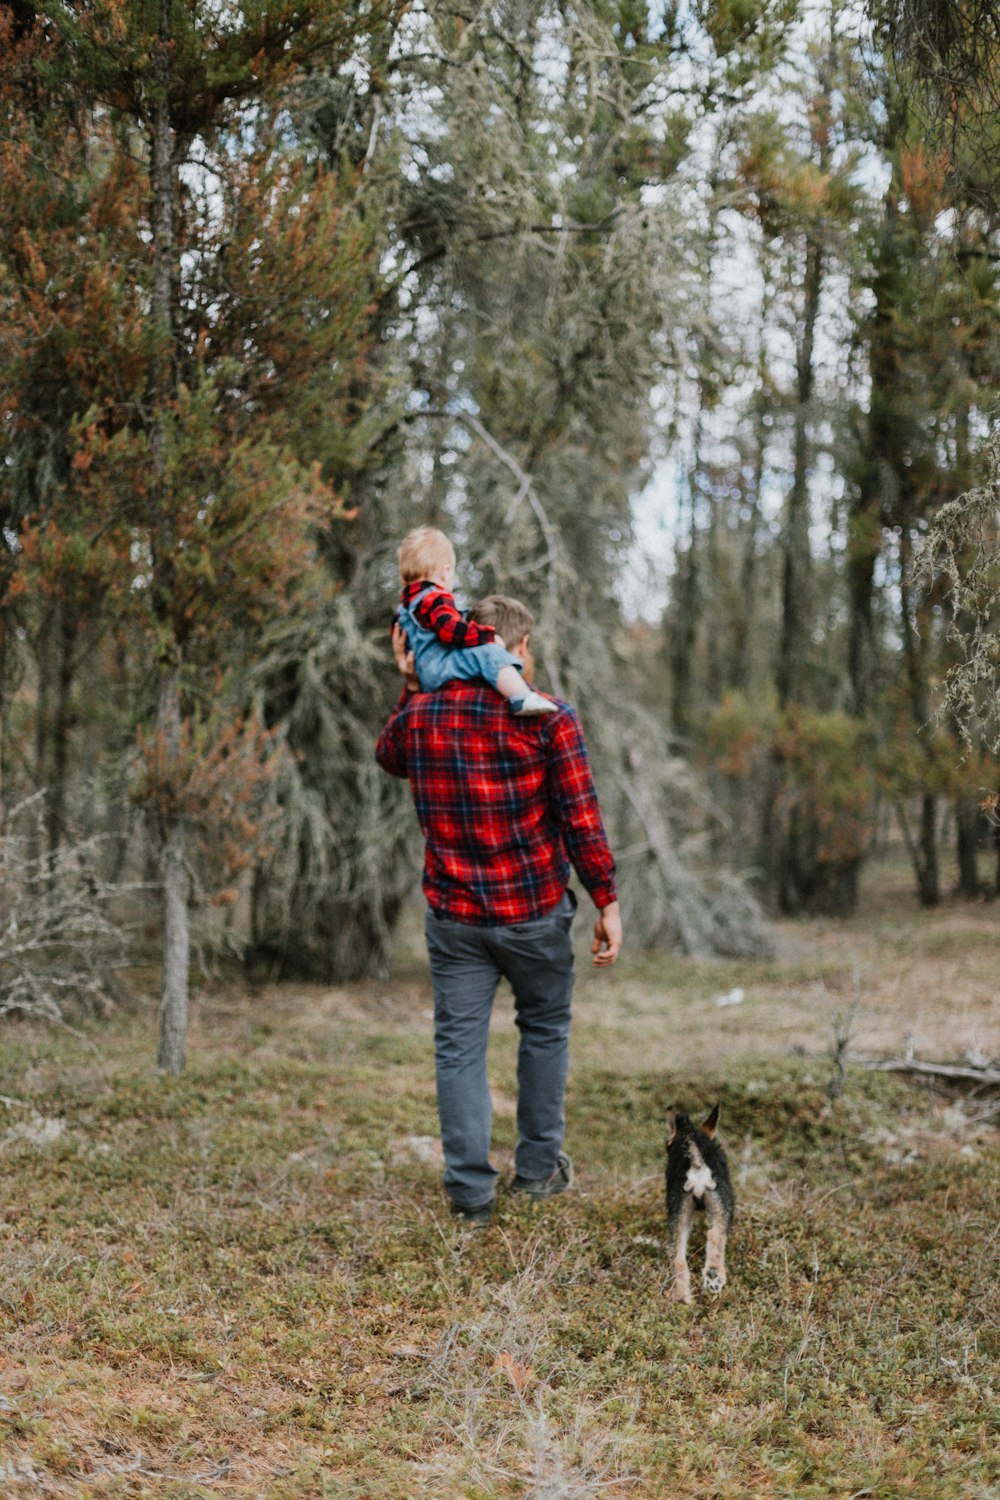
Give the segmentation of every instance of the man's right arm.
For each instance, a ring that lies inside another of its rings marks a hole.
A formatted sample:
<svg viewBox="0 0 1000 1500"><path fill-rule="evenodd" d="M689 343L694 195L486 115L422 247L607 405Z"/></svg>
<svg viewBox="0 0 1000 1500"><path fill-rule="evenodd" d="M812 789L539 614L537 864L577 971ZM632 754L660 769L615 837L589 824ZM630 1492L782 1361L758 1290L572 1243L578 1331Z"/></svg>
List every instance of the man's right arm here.
<svg viewBox="0 0 1000 1500"><path fill-rule="evenodd" d="M623 931L615 884L615 866L605 833L592 778L587 750L579 719L573 710L563 710L555 721L548 756L548 797L569 857L598 911L591 948L593 966L606 967L615 963L623 943Z"/></svg>
<svg viewBox="0 0 1000 1500"><path fill-rule="evenodd" d="M617 902L614 862L603 825L580 721L572 709L561 711L555 720L548 753L547 778L548 801L571 862L596 906L602 910Z"/></svg>

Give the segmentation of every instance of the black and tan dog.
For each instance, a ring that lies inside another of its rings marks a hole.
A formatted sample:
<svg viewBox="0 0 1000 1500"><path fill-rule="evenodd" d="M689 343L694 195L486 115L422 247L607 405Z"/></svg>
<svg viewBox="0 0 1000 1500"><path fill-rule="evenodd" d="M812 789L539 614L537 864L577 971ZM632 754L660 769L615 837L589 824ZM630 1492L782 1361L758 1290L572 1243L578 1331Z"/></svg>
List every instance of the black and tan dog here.
<svg viewBox="0 0 1000 1500"><path fill-rule="evenodd" d="M703 1285L710 1293L718 1294L726 1284L725 1254L728 1233L734 1217L735 1201L724 1151L716 1136L720 1108L717 1104L700 1127L694 1126L686 1115L669 1111L667 1115L667 1149L666 1192L668 1235L673 1268L672 1298L688 1304L692 1301L690 1274L687 1261L687 1245L696 1208L707 1214L707 1238Z"/></svg>

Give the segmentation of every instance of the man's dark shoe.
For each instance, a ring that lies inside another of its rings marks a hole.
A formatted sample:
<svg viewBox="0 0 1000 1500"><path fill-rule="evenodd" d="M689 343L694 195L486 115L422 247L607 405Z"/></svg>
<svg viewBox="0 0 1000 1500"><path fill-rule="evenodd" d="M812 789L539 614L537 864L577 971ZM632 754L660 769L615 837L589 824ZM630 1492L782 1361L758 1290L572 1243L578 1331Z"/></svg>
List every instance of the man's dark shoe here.
<svg viewBox="0 0 1000 1500"><path fill-rule="evenodd" d="M452 1203L451 1208L451 1215L458 1222L474 1229L485 1229L491 1222L496 1204L494 1198L485 1204L474 1208L468 1208Z"/></svg>
<svg viewBox="0 0 1000 1500"><path fill-rule="evenodd" d="M522 1194L535 1201L543 1201L563 1192L573 1185L573 1168L571 1158L565 1153L560 1151L556 1167L548 1178L533 1181L516 1175L509 1190L515 1194Z"/></svg>

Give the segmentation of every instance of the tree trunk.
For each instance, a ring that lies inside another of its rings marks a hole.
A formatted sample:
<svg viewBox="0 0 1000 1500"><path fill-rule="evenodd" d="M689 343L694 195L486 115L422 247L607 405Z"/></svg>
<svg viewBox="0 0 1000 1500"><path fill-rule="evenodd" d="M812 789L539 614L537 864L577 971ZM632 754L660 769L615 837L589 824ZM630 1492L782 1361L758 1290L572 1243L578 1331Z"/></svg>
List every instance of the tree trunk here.
<svg viewBox="0 0 1000 1500"><path fill-rule="evenodd" d="M38 678L36 699L34 749L35 773L35 786L45 800L48 794L49 775L51 668L54 610L50 608L44 612L38 638ZM34 858L43 858L43 837L42 819L33 819L31 838L32 854Z"/></svg>
<svg viewBox="0 0 1000 1500"><path fill-rule="evenodd" d="M796 348L796 398L793 453L793 479L786 516L781 633L776 678L780 706L803 702L807 677L811 615L809 595L811 568L809 536L810 521L808 483L810 407L814 383L814 339L823 279L823 253L820 245L811 233L806 239L802 325Z"/></svg>
<svg viewBox="0 0 1000 1500"><path fill-rule="evenodd" d="M918 893L921 904L926 907L936 906L940 900L940 883L937 838L937 799L933 793L926 792L921 799L921 827L919 843Z"/></svg>
<svg viewBox="0 0 1000 1500"><path fill-rule="evenodd" d="M960 796L955 799L956 852L958 875L958 893L969 898L978 898L982 891L979 874L977 853L979 826L979 811L975 799Z"/></svg>
<svg viewBox="0 0 1000 1500"><path fill-rule="evenodd" d="M978 864L978 848L981 830L981 813L976 795L960 794L954 800L956 839L956 856L958 876L957 889L959 894L970 899L979 898L983 893ZM970 463L971 439L971 406L966 400L956 412L955 440L955 480L957 489L964 491L973 482ZM961 728L953 714L949 720L949 727L956 747L961 743ZM956 614L952 606L954 625L965 631L971 631L972 622L961 614ZM968 381L972 380L968 350L963 350L963 366Z"/></svg>
<svg viewBox="0 0 1000 1500"><path fill-rule="evenodd" d="M749 689L750 647L753 627L757 614L758 553L761 513L761 496L766 458L767 432L763 419L766 411L764 394L759 401L754 428L752 492L747 496L749 514L739 575L739 610L735 619L731 659L727 686L745 692ZM766 388L766 372L762 358L760 374L762 393Z"/></svg>
<svg viewBox="0 0 1000 1500"><path fill-rule="evenodd" d="M0 838L4 835L6 812L6 710L8 691L9 632L12 625L12 616L9 610L0 610ZM15 566L13 555L4 536L0 533L0 596L5 595ZM3 530L13 535L15 529L13 523L5 516L0 516Z"/></svg>
<svg viewBox="0 0 1000 1500"><path fill-rule="evenodd" d="M921 799L921 815L919 836L915 839L910 824L904 799L895 803L896 814L915 877L918 897L922 905L930 907L939 903L939 893L936 829L936 800L933 794L925 794Z"/></svg>
<svg viewBox="0 0 1000 1500"><path fill-rule="evenodd" d="M912 546L908 524L904 520L900 536L900 600L904 663L912 726L919 743L927 745L920 737L925 734L929 718L926 666L915 616L915 605L912 593ZM918 897L922 905L929 907L940 902L940 883L937 841L937 798L931 790L925 790L921 796L920 834L917 842L915 867ZM930 772L929 753L925 748L925 757Z"/></svg>
<svg viewBox="0 0 1000 1500"><path fill-rule="evenodd" d="M159 1045L157 1061L160 1069L176 1075L181 1073L184 1066L188 1019L189 917L187 901L186 832L183 816L175 813L165 817L162 831L161 870L163 898L163 972L161 998ZM179 750L181 719L179 681L175 673L163 676L160 685L157 726L173 755Z"/></svg>
<svg viewBox="0 0 1000 1500"><path fill-rule="evenodd" d="M53 867L65 830L69 750L72 727L71 695L76 655L76 645L79 622L72 618L65 602L57 607L57 644L58 654L51 728L51 775L46 804L47 854Z"/></svg>
<svg viewBox="0 0 1000 1500"><path fill-rule="evenodd" d="M848 674L852 697L851 710L856 717L864 719L872 708L876 677L876 650L873 612L876 564L882 549L882 535L886 505L885 486L889 478L888 466L898 444L893 442L892 395L898 376L898 355L894 342L894 310L893 279L895 267L894 242L898 212L896 197L890 192L886 200L872 286L875 305L870 327L869 367L870 387L867 435L860 476L848 512L846 570L848 605Z"/></svg>
<svg viewBox="0 0 1000 1500"><path fill-rule="evenodd" d="M674 732L684 740L690 735L694 716L694 666L700 614L701 583L695 483L693 475L689 485L690 520L688 550L679 553L678 564L676 602L671 612L672 622L670 655L671 671L671 721ZM696 450L695 463L699 460Z"/></svg>
<svg viewBox="0 0 1000 1500"><path fill-rule="evenodd" d="M721 597L720 580L721 573L719 539L720 522L724 521L723 503L720 498L717 486L710 481L706 488L707 522L705 545L705 575L710 626L705 636L705 694L708 705L714 705L721 699L725 687L724 664L724 636L723 623L719 616L719 601Z"/></svg>
<svg viewBox="0 0 1000 1500"><path fill-rule="evenodd" d="M685 741L690 737L698 708L708 688L707 678L700 686L696 680L696 656L710 588L716 576L706 568L702 552L702 509L708 506L708 546L714 549L715 501L703 476L705 453L711 434L706 435L706 414L712 407L712 356L707 340L701 339L697 375L698 402L692 439L692 459L687 488L690 507L687 553L683 553L680 545L684 514L678 515L678 574L669 655L671 670L671 723L675 733ZM709 214L702 260L707 322L711 322L712 279L718 235L720 210L717 198L720 176L717 165L708 175ZM707 654L714 674L717 652L714 640Z"/></svg>
<svg viewBox="0 0 1000 1500"><path fill-rule="evenodd" d="M167 412L173 391L173 351L172 284L174 264L174 150L170 111L170 0L160 0L155 66L155 88L150 125L152 210L153 226L153 278L151 311L156 347L153 369L154 405L150 444L158 517L154 571L157 617L162 631L156 727L172 757L179 751L181 732L180 645L171 632L170 572L174 538L166 471ZM163 966L158 1067L177 1075L184 1067L188 1017L189 929L186 876L186 831L182 811L174 809L165 816L162 829L161 866L163 900Z"/></svg>

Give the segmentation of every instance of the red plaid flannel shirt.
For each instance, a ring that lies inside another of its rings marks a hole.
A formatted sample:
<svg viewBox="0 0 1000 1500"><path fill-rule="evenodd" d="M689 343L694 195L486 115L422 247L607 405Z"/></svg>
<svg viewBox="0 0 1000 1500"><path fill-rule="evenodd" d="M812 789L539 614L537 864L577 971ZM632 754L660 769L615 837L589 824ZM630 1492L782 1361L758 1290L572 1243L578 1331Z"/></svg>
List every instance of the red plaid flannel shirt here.
<svg viewBox="0 0 1000 1500"><path fill-rule="evenodd" d="M404 693L379 737L375 752L378 763L394 776L408 777L426 844L423 888L431 908L443 918L476 925L509 925L541 917L560 901L569 880L569 859L599 909L615 901L614 866L600 814L581 725L575 710L562 703L557 713L535 718L515 718L501 696L478 682L454 681L433 693Z"/></svg>

